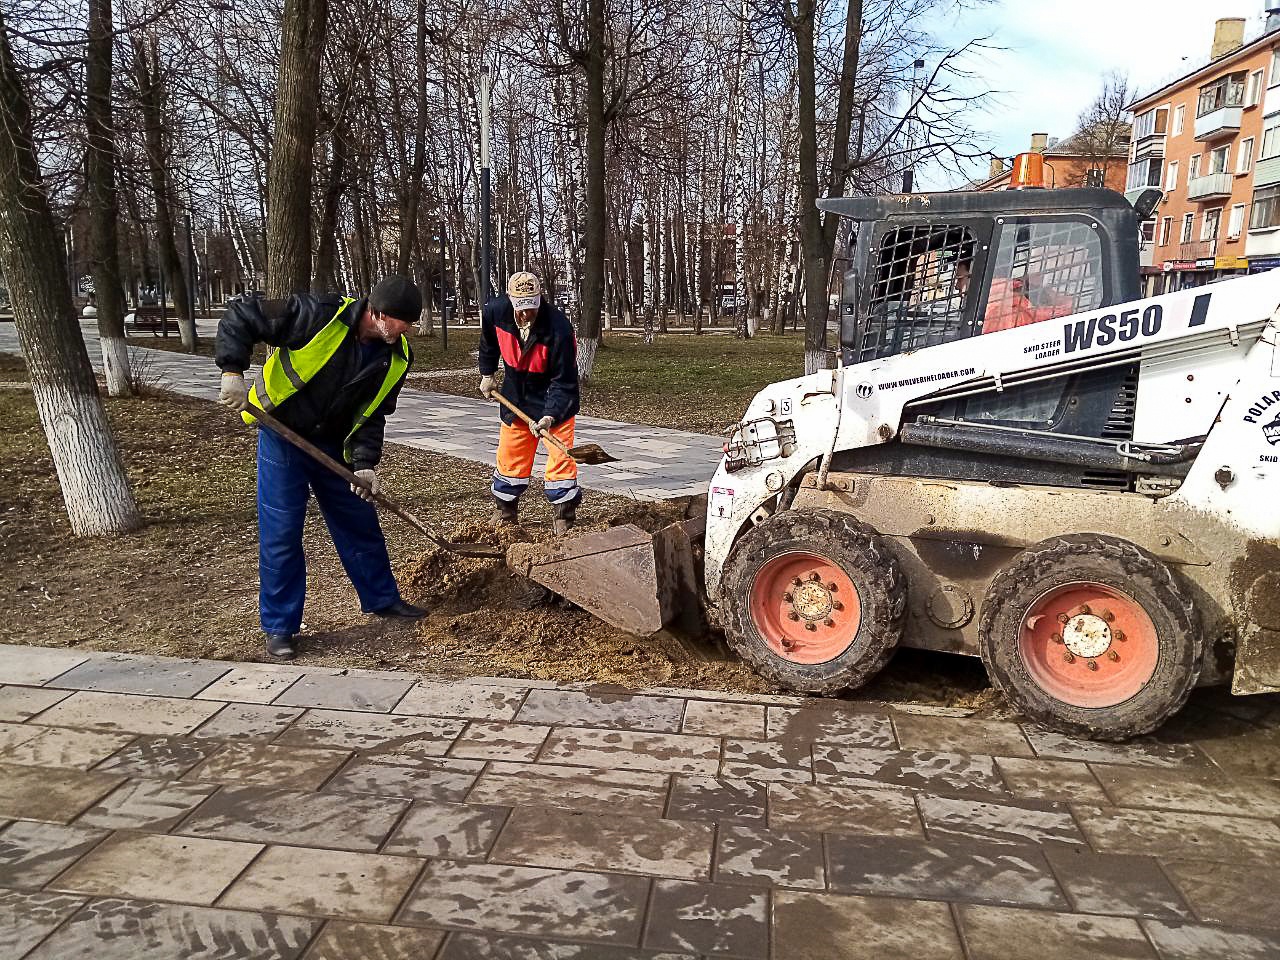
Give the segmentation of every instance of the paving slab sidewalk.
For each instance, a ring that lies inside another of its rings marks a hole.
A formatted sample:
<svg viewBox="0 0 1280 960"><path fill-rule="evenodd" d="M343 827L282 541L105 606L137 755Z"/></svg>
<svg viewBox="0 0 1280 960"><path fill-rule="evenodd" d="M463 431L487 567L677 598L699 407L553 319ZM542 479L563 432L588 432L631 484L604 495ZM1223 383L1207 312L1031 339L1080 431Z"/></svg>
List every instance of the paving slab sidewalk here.
<svg viewBox="0 0 1280 960"><path fill-rule="evenodd" d="M1029 724L920 713L912 707L669 689L647 691L493 678L448 680L417 675L0 646L0 958L421 958L425 960L804 960L874 958L1245 958L1280 958L1280 925L1273 898L1280 876L1280 770L1231 762L1280 746L1280 696L1234 700L1220 691L1200 691L1165 735L1120 746L1077 744Z"/></svg>

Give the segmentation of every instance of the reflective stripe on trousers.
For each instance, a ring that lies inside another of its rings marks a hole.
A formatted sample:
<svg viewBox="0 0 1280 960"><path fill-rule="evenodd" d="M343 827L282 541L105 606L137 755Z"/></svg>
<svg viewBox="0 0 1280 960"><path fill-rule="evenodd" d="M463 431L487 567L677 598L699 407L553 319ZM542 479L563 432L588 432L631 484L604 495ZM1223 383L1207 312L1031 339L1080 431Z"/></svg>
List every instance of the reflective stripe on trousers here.
<svg viewBox="0 0 1280 960"><path fill-rule="evenodd" d="M495 498L508 502L516 501L527 487L533 468L538 446L542 441L521 420L511 424L501 424L496 469L493 476L492 491ZM547 459L544 475L546 498L554 505L566 505L574 502L582 495L577 483L577 462L552 446L546 443ZM575 419L571 418L549 431L567 447L574 445Z"/></svg>

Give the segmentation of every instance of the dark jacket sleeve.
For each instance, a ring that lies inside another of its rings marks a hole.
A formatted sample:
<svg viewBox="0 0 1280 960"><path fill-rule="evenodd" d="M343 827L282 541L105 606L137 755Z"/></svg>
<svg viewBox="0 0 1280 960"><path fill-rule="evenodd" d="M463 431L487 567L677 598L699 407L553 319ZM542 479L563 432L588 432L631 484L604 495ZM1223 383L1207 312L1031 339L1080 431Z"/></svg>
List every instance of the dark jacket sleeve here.
<svg viewBox="0 0 1280 960"><path fill-rule="evenodd" d="M386 417L396 411L399 394L407 376L407 370L406 375L390 392L377 409L352 437L351 463L353 471L376 468L381 459L384 439ZM409 369L413 366L414 356L411 348L408 353Z"/></svg>
<svg viewBox="0 0 1280 960"><path fill-rule="evenodd" d="M294 342L306 334L306 311L298 297L292 295L286 300L267 300L259 298L246 298L232 300L219 323L215 343L215 363L226 373L242 373L249 368L254 345L262 341L274 347L298 345Z"/></svg>
<svg viewBox="0 0 1280 960"><path fill-rule="evenodd" d="M494 305L496 301L492 301L483 308L481 322L481 333L478 354L478 366L481 376L491 376L497 372L500 355L499 345L497 341L495 321L496 311Z"/></svg>
<svg viewBox="0 0 1280 960"><path fill-rule="evenodd" d="M543 412L544 416L551 416L557 425L568 419L577 408L579 401L579 377L576 359L576 344L573 330L568 321L561 318L549 360L550 377Z"/></svg>

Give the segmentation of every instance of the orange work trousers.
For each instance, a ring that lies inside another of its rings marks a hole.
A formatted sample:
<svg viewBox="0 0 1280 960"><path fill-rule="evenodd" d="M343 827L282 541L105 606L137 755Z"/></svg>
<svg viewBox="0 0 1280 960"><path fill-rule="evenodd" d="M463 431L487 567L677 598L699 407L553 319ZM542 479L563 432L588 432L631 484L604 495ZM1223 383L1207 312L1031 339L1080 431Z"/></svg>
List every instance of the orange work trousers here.
<svg viewBox="0 0 1280 960"><path fill-rule="evenodd" d="M495 498L504 502L515 502L527 488L533 469L536 451L542 440L520 420L510 424L502 423L499 440L496 468L493 475L492 492ZM547 458L544 477L546 498L554 506L567 507L577 502L581 495L577 482L577 464L573 459L547 443ZM573 446L575 419L571 418L549 431L567 447Z"/></svg>

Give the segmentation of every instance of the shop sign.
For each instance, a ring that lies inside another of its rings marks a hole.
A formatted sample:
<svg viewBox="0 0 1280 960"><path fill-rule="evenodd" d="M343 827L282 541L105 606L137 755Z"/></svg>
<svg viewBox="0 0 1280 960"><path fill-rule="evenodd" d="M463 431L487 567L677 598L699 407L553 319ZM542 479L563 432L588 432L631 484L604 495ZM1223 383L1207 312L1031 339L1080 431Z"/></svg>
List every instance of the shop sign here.
<svg viewBox="0 0 1280 960"><path fill-rule="evenodd" d="M1216 258L1203 258L1195 261L1194 265L1194 269L1214 269L1216 265Z"/></svg>
<svg viewBox="0 0 1280 960"><path fill-rule="evenodd" d="M1241 270L1248 269L1250 263L1246 258L1225 256L1227 257L1217 257L1214 265L1215 269L1222 270Z"/></svg>

